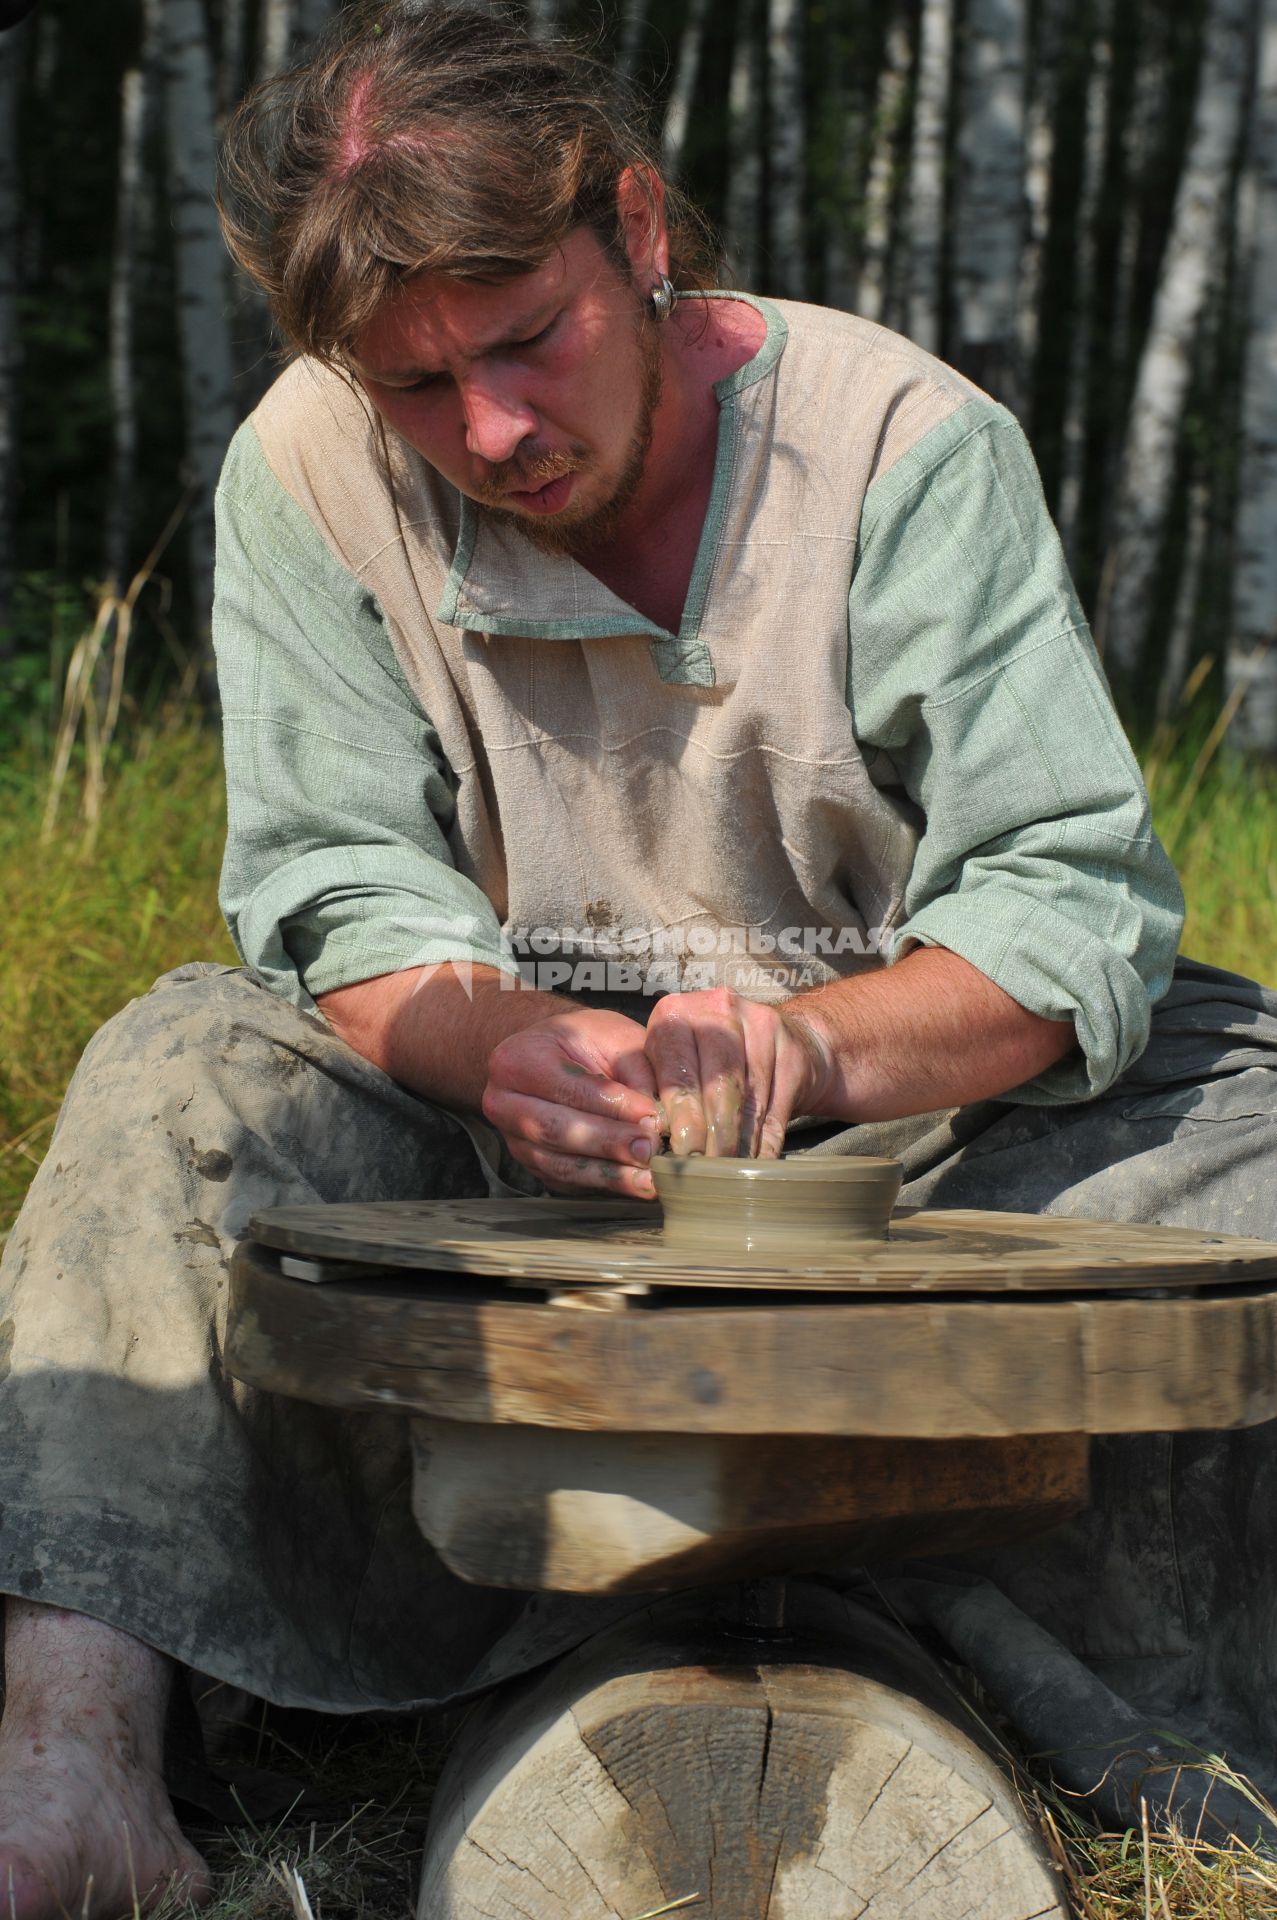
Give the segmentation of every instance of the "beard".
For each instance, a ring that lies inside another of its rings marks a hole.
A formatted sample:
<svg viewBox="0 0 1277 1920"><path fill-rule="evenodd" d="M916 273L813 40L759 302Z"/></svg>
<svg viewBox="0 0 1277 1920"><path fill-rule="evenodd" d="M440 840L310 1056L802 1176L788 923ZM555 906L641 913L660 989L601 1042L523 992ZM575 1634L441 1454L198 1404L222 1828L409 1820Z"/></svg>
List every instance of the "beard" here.
<svg viewBox="0 0 1277 1920"><path fill-rule="evenodd" d="M576 511L572 502L558 514L541 518L516 512L501 505L512 485L530 491L567 474L589 471L589 448L577 445L567 451L536 454L504 463L475 494L488 516L513 529L540 551L551 556L572 555L607 545L638 490L652 438L655 416L662 392L662 354L657 322L639 305L635 333L639 360L640 386L638 414L615 486L605 501Z"/></svg>

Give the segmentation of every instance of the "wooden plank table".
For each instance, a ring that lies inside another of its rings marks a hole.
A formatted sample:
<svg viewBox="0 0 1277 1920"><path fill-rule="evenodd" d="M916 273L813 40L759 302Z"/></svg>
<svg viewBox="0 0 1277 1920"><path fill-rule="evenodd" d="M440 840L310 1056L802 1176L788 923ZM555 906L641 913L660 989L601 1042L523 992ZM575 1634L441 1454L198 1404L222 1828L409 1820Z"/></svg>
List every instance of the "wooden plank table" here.
<svg viewBox="0 0 1277 1920"><path fill-rule="evenodd" d="M418 1920L629 1920L695 1893L684 1912L729 1920L853 1920L853 1916L1063 1920L1055 1884L1013 1792L969 1718L904 1635L885 1623L849 1636L775 1618L741 1633L715 1622L706 1594L744 1577L979 1545L1048 1527L1085 1502L1090 1434L1248 1425L1277 1416L1277 1246L1223 1236L999 1214L897 1214L888 1240L778 1266L740 1258L707 1271L664 1247L654 1213L598 1203L491 1201L278 1209L257 1217L233 1264L228 1367L251 1385L352 1410L401 1408L412 1420L417 1521L461 1577L491 1584L590 1593L692 1593L634 1617L533 1679L498 1691L462 1733L438 1792Z"/></svg>

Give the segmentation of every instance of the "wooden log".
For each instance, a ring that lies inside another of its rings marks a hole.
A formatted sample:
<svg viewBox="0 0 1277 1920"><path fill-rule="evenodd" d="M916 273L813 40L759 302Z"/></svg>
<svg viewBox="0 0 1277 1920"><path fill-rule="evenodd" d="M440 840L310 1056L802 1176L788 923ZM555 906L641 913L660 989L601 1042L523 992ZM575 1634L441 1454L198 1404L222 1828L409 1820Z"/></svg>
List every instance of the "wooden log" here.
<svg viewBox="0 0 1277 1920"><path fill-rule="evenodd" d="M738 1644L701 1632L665 1638L645 1614L486 1705L461 1733L436 1794L417 1911L421 1920L632 1920L668 1909L715 1920L1064 1920L1057 1884L1011 1782L919 1678L917 1658L886 1629L861 1653Z"/></svg>
<svg viewBox="0 0 1277 1920"><path fill-rule="evenodd" d="M1080 1434L948 1441L821 1436L594 1433L415 1420L413 1507L420 1527L451 1571L481 1585L594 1594L667 1591L755 1574L786 1573L832 1565L950 1553L1009 1542L1057 1524L1087 1502L1089 1440Z"/></svg>
<svg viewBox="0 0 1277 1920"><path fill-rule="evenodd" d="M232 1375L260 1388L349 1409L398 1409L459 1421L638 1432L830 1433L947 1438L1068 1432L1109 1433L1243 1427L1277 1417L1277 1288L1271 1284L1195 1297L949 1299L928 1295L881 1300L870 1297L651 1307L593 1313L511 1296L483 1283L405 1274L400 1280L315 1286L281 1275L276 1252L247 1242L234 1255L226 1360Z"/></svg>

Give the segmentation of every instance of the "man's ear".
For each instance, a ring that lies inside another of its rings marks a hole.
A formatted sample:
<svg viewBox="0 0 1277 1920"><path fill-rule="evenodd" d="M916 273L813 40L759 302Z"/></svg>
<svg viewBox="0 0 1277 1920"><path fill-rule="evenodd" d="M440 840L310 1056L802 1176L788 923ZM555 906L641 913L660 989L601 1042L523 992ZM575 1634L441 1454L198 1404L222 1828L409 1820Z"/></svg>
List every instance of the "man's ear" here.
<svg viewBox="0 0 1277 1920"><path fill-rule="evenodd" d="M653 167L632 166L622 170L617 187L618 221L633 278L644 296L669 271L669 251L665 217L665 186L659 174Z"/></svg>

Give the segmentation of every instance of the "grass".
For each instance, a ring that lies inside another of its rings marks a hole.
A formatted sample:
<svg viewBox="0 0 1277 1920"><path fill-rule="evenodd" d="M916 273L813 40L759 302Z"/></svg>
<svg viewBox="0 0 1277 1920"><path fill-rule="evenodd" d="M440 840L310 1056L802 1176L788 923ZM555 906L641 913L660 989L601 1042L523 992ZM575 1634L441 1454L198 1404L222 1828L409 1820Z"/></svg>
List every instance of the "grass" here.
<svg viewBox="0 0 1277 1920"><path fill-rule="evenodd" d="M102 1020L166 969L188 959L234 957L215 905L224 811L216 735L179 715L128 731L104 755L62 755L67 775L50 818L50 764L28 750L0 770L0 1104L0 1234L7 1228L48 1142L61 1094L84 1044ZM270 1716L254 1731L255 1760L299 1775L308 1791L290 1816L226 1829L191 1827L217 1876L213 1920L409 1920L442 1737L439 1727L311 1718L300 1736L288 1717ZM1277 770L1259 771L1223 753L1209 735L1196 750L1164 729L1143 755L1157 823L1181 872L1190 908L1183 950L1225 967L1277 982ZM1031 1803L1077 1920L1277 1920L1277 1868L1242 1847L1221 1854L1174 1833L1098 1835L1036 1793Z"/></svg>
<svg viewBox="0 0 1277 1920"><path fill-rule="evenodd" d="M88 1038L112 1012L149 986L158 974L188 959L235 957L215 902L225 816L217 738L187 720L140 730L109 766L105 804L95 834L77 809L77 793L67 792L50 838L40 838L49 789L47 768L20 755L0 773L0 1103L0 1232L10 1225L23 1193L48 1144L63 1089Z"/></svg>
<svg viewBox="0 0 1277 1920"><path fill-rule="evenodd" d="M233 1828L188 1827L216 1875L216 1892L208 1920L410 1920L433 1789L446 1751L447 1726L415 1721L388 1723L331 1720L317 1715L279 1715L267 1710L232 1743L231 1760L294 1774L306 1785L306 1801L275 1822L247 1821ZM1277 1913L1277 1865L1240 1842L1224 1850L1180 1833L1150 1831L1147 1821L1123 1833L1096 1833L1057 1795L1021 1778L1025 1808L1059 1877L1062 1901L1074 1920L1273 1920ZM668 1914L709 1912L701 1898L690 1894L653 1914L616 1914L613 1920L655 1920ZM182 1920L190 1908L173 1898L161 1908L157 1920Z"/></svg>

